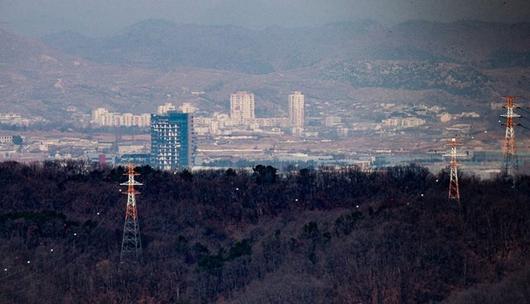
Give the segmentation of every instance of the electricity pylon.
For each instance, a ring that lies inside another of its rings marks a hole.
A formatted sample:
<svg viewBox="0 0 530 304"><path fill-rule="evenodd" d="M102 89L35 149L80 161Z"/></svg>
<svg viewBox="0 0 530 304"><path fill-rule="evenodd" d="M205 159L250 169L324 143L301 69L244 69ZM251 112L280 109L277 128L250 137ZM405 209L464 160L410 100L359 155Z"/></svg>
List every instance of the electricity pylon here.
<svg viewBox="0 0 530 304"><path fill-rule="evenodd" d="M505 125L506 129L503 149L504 154L504 158L502 172L504 176L509 176L514 177L517 169L518 165L516 150L515 128L513 128L517 125L514 120L515 119L521 117L521 116L513 112L516 107L514 102L516 97L512 96L505 96L505 102L506 114L500 115L502 117L506 119Z"/></svg>
<svg viewBox="0 0 530 304"><path fill-rule="evenodd" d="M136 205L136 200L135 195L140 193L135 190L134 186L140 186L141 184L135 180L135 176L140 174L135 173L133 165L129 164L127 167L127 173L123 174L128 176L128 181L120 184L127 186L127 201L122 243L120 258L120 263L131 262L137 262L141 260L142 256L142 250L138 219L138 215Z"/></svg>
<svg viewBox="0 0 530 304"><path fill-rule="evenodd" d="M460 203L460 196L458 176L458 166L457 157L462 155L457 153L457 146L462 145L455 139L457 138L453 138L449 141L448 145L450 148L450 153L443 156L450 157L450 179L448 195L448 200L453 200Z"/></svg>

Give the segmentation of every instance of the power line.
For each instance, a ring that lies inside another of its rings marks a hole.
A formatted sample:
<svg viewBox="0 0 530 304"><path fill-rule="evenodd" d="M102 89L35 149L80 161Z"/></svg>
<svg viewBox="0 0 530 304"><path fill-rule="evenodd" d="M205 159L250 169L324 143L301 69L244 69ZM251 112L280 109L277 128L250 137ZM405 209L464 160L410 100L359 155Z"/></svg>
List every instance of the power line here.
<svg viewBox="0 0 530 304"><path fill-rule="evenodd" d="M515 174L518 166L516 149L515 128L516 125L515 120L521 117L520 115L514 112L516 96L505 96L505 102L506 114L500 116L506 119L505 126L506 127L504 145L504 157L503 166L502 170L504 175L513 177Z"/></svg>
<svg viewBox="0 0 530 304"><path fill-rule="evenodd" d="M458 176L458 166L457 157L462 155L457 153L456 147L462 145L455 139L457 138L452 138L447 145L450 147L450 153L443 156L450 157L450 178L448 194L448 200L453 200L460 204L460 194Z"/></svg>
<svg viewBox="0 0 530 304"><path fill-rule="evenodd" d="M141 260L142 256L142 249L138 218L135 195L140 193L135 190L134 186L138 186L143 185L136 181L134 176L140 175L134 171L134 166L130 163L127 168L128 172L123 175L128 175L128 181L120 184L128 187L127 196L127 200L125 220L124 224L122 244L120 258L120 263L131 262L137 262Z"/></svg>

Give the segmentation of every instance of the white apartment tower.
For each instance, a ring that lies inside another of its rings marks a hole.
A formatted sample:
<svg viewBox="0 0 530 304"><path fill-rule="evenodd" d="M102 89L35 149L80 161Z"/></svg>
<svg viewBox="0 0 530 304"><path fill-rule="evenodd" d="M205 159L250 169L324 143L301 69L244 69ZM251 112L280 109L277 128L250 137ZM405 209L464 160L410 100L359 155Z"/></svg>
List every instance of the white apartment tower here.
<svg viewBox="0 0 530 304"><path fill-rule="evenodd" d="M237 124L247 124L255 118L255 103L254 94L249 92L243 91L239 91L234 93L230 97L230 117L233 122Z"/></svg>
<svg viewBox="0 0 530 304"><path fill-rule="evenodd" d="M299 136L302 134L304 126L304 95L299 91L295 91L288 96L289 110L289 120L293 135Z"/></svg>

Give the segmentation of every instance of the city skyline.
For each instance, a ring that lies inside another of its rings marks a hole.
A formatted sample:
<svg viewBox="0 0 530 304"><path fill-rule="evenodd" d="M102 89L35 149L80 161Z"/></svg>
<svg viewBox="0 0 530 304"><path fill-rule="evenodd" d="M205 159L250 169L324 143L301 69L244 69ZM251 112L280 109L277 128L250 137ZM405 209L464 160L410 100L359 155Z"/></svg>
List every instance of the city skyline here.
<svg viewBox="0 0 530 304"><path fill-rule="evenodd" d="M199 162L195 163L188 158L186 168L206 168L222 161L265 161L271 158L292 162L308 162L325 163L328 157L337 157L332 144L334 140L347 139L356 134L394 134L408 130L428 130L430 122L433 118L443 124L461 120L474 121L482 116L472 112L449 113L441 106L412 105L409 109L392 104L381 104L382 109L393 114L389 117L376 122L345 124L346 117L332 116L309 117L310 126L305 129L305 99L303 93L295 90L288 94L286 101L287 115L278 117L255 117L251 119L251 111L256 105L252 92L244 91L236 91L230 95L231 110L227 113L217 112L208 115L190 101L181 101L180 105L169 102L161 103L156 109L157 114L137 114L112 112L102 107L92 110L91 115L77 114L73 116L87 115L90 120L93 128L108 128L151 127L151 139L143 137L142 132L133 131L133 138L124 141L118 137L106 149L104 141L97 145L102 147L97 149L87 148L78 150L77 156L55 152L54 159L87 159L110 165L130 162L140 164L151 164L156 167L171 169L179 168L178 159L170 160L168 164L156 164L153 147L159 142L170 141L154 136L151 117L165 117L173 113L187 113L190 121L188 128L193 133L186 147L196 147L187 155L199 156ZM239 138L274 138L291 140L290 134L300 138L302 142L329 141L330 147L320 152L300 153L302 149L294 147L278 149L277 143L273 147L273 155L268 148L248 149L248 144L244 141L234 147L213 148L220 143ZM467 150L463 160L467 165L467 169L486 177L501 171L496 162L502 161L502 151L496 154L488 148L483 153L483 148L478 151ZM368 148L356 156L342 156L336 161L365 166L378 166L382 163L390 165L395 163L394 149L403 151L403 146L392 149ZM11 143L16 135L26 145L39 144L37 148L40 154L33 154L41 159L49 150L54 151L57 144L56 140L44 144L31 138L11 133L15 135L5 135L4 145L14 147ZM446 129L440 139L456 134L463 139L471 140L478 134L471 132L471 124L457 123ZM437 157L423 163L432 168L444 163L440 150ZM167 147L176 157L180 139L176 136ZM5 159L10 159L18 153L10 150L0 151L0 155ZM430 153L425 149L418 149L415 153L425 153L425 158ZM522 165L528 157L524 151L521 155ZM491 103L492 109L498 109L501 104ZM241 112L241 106L246 107L246 112ZM403 161L413 158L412 154ZM320 121L320 125L315 125L315 121Z"/></svg>

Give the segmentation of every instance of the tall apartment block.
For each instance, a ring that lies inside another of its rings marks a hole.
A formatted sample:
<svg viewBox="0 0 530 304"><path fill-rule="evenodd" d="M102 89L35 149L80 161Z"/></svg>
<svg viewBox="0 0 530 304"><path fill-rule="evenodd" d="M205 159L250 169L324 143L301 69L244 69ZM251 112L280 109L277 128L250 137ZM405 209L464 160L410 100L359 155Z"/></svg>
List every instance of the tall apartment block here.
<svg viewBox="0 0 530 304"><path fill-rule="evenodd" d="M289 120L293 135L301 136L304 126L304 96L300 91L295 91L288 96L289 110Z"/></svg>
<svg viewBox="0 0 530 304"><path fill-rule="evenodd" d="M243 91L239 91L234 93L230 97L230 117L233 122L237 124L247 124L255 118L255 103L254 94L249 92Z"/></svg>
<svg viewBox="0 0 530 304"><path fill-rule="evenodd" d="M188 113L182 113L172 111L161 115L155 114L151 114L151 165L156 168L166 170L175 170L187 168L192 168L195 155L195 143L193 129L193 122L192 115Z"/></svg>

